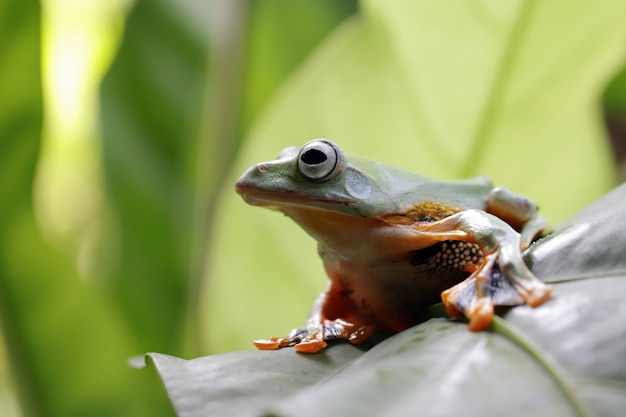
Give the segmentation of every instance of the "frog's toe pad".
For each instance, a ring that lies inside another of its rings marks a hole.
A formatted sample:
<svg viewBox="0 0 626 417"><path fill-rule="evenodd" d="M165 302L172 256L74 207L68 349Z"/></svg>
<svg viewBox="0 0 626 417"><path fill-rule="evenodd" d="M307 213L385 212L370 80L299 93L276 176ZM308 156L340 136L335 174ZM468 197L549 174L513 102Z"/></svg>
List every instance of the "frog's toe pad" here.
<svg viewBox="0 0 626 417"><path fill-rule="evenodd" d="M542 304L551 298L552 287L549 285L542 285L535 288L523 295L525 301L528 305L532 307L536 307Z"/></svg>
<svg viewBox="0 0 626 417"><path fill-rule="evenodd" d="M494 313L494 304L487 296L482 298L475 298L465 313L469 320L469 330L474 331L480 331L488 327L492 320Z"/></svg>
<svg viewBox="0 0 626 417"><path fill-rule="evenodd" d="M253 343L256 348L260 350L275 350L289 345L289 338L284 338L270 337L272 338L254 340Z"/></svg>
<svg viewBox="0 0 626 417"><path fill-rule="evenodd" d="M299 343L294 346L295 350L302 353L316 353L327 346L327 343L323 340L315 338L310 339L305 339Z"/></svg>
<svg viewBox="0 0 626 417"><path fill-rule="evenodd" d="M453 317L461 317L462 312L456 305L456 300L458 299L461 287L457 285L446 290L441 293L442 302L445 308L447 314Z"/></svg>

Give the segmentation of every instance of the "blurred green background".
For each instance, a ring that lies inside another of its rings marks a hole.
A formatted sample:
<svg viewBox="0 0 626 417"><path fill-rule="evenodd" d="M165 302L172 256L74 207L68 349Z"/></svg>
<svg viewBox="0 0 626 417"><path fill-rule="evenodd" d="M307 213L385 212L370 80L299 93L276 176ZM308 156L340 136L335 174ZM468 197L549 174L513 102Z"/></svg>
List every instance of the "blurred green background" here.
<svg viewBox="0 0 626 417"><path fill-rule="evenodd" d="M233 193L233 181L249 164L274 158L284 146L329 136L347 150L443 179L483 174L537 200L554 225L617 184L626 151L626 37L624 1L597 2L471 1L466 2L314 0L91 0L4 0L0 5L0 233L0 307L2 335L0 346L0 416L52 416L167 415L168 408L152 375L128 367L128 358L151 350L187 358L249 347L249 339L280 334L303 323L312 301L326 282L313 242L284 217L247 206Z"/></svg>

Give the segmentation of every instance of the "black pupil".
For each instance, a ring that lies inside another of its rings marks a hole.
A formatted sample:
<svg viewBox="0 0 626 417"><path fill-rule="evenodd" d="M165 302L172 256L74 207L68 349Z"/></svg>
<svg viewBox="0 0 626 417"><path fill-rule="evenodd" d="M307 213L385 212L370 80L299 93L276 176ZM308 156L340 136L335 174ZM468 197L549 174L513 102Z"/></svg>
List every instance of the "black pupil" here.
<svg viewBox="0 0 626 417"><path fill-rule="evenodd" d="M301 161L308 165L313 165L320 164L324 162L328 159L325 153L316 149L312 149L307 151L301 155Z"/></svg>

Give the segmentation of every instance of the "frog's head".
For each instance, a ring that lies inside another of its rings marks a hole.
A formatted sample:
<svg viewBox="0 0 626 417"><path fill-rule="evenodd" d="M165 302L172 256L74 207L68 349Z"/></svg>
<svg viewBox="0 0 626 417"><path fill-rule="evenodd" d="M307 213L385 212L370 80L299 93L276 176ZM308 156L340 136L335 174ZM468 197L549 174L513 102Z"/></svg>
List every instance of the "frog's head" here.
<svg viewBox="0 0 626 417"><path fill-rule="evenodd" d="M371 216L397 209L396 199L392 198L393 187L389 187L389 179L398 177L393 168L375 161L346 154L332 141L325 139L314 139L300 148L292 147L284 149L276 160L257 164L248 169L236 183L236 190L248 204L280 209L291 207L311 208L338 212L355 216Z"/></svg>

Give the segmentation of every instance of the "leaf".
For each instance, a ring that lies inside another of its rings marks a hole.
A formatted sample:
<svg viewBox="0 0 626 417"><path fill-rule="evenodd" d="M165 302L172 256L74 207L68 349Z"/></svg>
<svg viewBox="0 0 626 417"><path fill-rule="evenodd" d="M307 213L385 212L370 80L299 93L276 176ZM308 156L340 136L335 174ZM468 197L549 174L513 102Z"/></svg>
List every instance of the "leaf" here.
<svg viewBox="0 0 626 417"><path fill-rule="evenodd" d="M153 353L147 355L147 363L152 364L161 377L166 388L175 400L174 405L178 416L240 416L257 415L258 411L311 384L326 378L338 368L362 354L362 349L346 344L341 344L320 355L310 356L301 356L291 349L269 352L234 352L212 357L203 357L187 361L163 354Z"/></svg>
<svg viewBox="0 0 626 417"><path fill-rule="evenodd" d="M485 333L471 333L465 328L442 319L434 319L390 339L351 364L324 385L304 391L275 407L273 414L284 416L315 416L315 404L325 404L329 416L361 415L366 416L456 415L461 413L468 416L501 415L565 416L574 414L571 406L562 396L561 389L531 357L519 347L497 334ZM501 388L506 380L506 389Z"/></svg>
<svg viewBox="0 0 626 417"><path fill-rule="evenodd" d="M561 279L568 280L608 276L612 274L623 274L626 270L626 258L622 249L626 246L626 238L621 227L614 223L625 209L626 202L624 198L626 185L622 185L586 207L571 219L558 226L553 233L541 240L540 244L530 247L526 259L532 266L536 274L548 281L556 282ZM558 252L560 256L553 256Z"/></svg>
<svg viewBox="0 0 626 417"><path fill-rule="evenodd" d="M614 255L626 252L626 226L620 221L626 214L626 183L588 206L552 234L534 244L527 255L539 277L554 284L554 298L538 308L519 306L503 312L504 318L496 318L489 331L474 333L468 331L466 323L446 319L435 308L427 312L431 319L381 342L363 354L347 343L334 343L321 355L299 355L292 350L236 352L185 361L154 354L150 354L179 416L229 415L318 416L322 407L324 416L358 415L363 416L507 415L512 416L612 416L621 414L626 404L626 330L623 325L626 308L626 259ZM574 265L562 274L563 262L573 261ZM582 227L585 231L583 238L577 231Z"/></svg>
<svg viewBox="0 0 626 417"><path fill-rule="evenodd" d="M347 151L441 179L482 174L490 175L494 182L531 197L554 225L613 187L615 173L595 106L606 79L621 65L626 28L620 20L626 11L625 2L609 0L591 3L583 1L471 1L453 2L365 0L360 16L347 22L330 35L280 90L251 131L228 182L232 184L248 165L273 158L287 145L299 145L315 137L330 137ZM232 190L225 187L218 207L211 244L211 256L206 275L210 282L204 290L201 316L204 341L211 352L245 348L253 338L279 335L303 322L317 292L323 290L325 273L315 255L315 243L288 220L269 212L246 206Z"/></svg>

